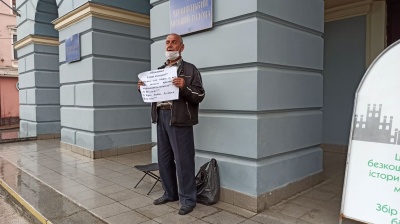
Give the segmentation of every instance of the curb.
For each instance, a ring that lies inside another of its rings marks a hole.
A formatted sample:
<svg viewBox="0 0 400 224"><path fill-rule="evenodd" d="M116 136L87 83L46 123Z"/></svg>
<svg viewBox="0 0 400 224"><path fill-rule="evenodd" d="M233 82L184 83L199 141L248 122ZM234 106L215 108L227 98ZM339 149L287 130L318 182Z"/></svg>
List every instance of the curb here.
<svg viewBox="0 0 400 224"><path fill-rule="evenodd" d="M24 209L28 212L41 223L44 224L52 224L52 222L51 222L47 219L31 205L27 202L17 193L11 188L1 179L0 180L0 186L14 198L22 207Z"/></svg>
<svg viewBox="0 0 400 224"><path fill-rule="evenodd" d="M12 143L19 142L30 141L34 141L38 139L35 137L30 137L28 138L21 138L5 139L1 139L0 137L0 143Z"/></svg>

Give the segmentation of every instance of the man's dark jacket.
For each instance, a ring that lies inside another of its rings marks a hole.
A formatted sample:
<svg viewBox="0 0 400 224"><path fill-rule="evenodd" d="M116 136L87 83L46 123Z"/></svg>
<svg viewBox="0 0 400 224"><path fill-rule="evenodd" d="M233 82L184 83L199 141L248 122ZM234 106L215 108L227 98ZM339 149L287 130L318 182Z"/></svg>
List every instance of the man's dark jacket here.
<svg viewBox="0 0 400 224"><path fill-rule="evenodd" d="M192 126L198 124L198 115L199 103L204 99L205 93L202 83L201 75L197 68L192 64L182 60L182 62L179 67L177 71L178 77L185 79L185 86L179 90L179 100L172 100L171 116L170 125L175 126ZM156 123L158 119L157 106L156 102L152 104L152 108L151 112L152 122ZM166 64L158 68L162 69L166 67Z"/></svg>

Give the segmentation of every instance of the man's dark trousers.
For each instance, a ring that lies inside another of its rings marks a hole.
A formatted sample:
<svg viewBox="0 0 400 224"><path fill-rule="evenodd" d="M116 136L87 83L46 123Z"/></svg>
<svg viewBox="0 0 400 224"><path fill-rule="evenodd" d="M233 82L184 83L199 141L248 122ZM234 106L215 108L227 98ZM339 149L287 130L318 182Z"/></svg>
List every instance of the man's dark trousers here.
<svg viewBox="0 0 400 224"><path fill-rule="evenodd" d="M167 198L172 200L177 199L179 194L179 199L182 206L189 206L194 207L196 204L196 197L197 193L195 181L195 165L194 160L195 155L193 131L193 126L186 127L170 126L171 110L164 110L158 109L157 134L158 159L159 169L162 184Z"/></svg>

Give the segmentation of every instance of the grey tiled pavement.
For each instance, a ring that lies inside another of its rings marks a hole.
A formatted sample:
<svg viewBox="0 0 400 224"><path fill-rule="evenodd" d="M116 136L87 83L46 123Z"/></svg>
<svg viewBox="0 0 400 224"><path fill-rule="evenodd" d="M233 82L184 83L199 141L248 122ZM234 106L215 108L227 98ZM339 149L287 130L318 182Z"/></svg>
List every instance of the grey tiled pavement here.
<svg viewBox="0 0 400 224"><path fill-rule="evenodd" d="M338 223L346 155L337 153L324 152L324 169L325 181L319 185L306 191L259 214L254 213L226 203L220 202L212 206L206 206L199 204L190 215L178 216L179 202L173 202L158 206L153 206L152 201L163 193L159 182L150 195L146 195L155 180L148 177L137 188L133 188L141 177L142 173L134 169L134 165L151 163L151 152L147 151L94 160L61 149L59 139L12 143L0 144L0 158L12 163L23 171L34 177L64 196L90 213L108 223L142 223L146 224L155 223L227 223L231 224L238 223L252 224L267 223L314 223L323 224ZM70 213L74 215L83 211L71 209ZM3 172L0 176L4 181L8 172ZM51 203L39 206L43 207L57 205ZM53 219L58 220L55 213Z"/></svg>

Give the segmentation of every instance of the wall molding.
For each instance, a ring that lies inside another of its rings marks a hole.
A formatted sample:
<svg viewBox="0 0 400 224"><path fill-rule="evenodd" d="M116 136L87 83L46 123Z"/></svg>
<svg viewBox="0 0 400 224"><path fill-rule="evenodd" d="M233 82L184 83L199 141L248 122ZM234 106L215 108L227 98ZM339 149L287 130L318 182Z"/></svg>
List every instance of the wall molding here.
<svg viewBox="0 0 400 224"><path fill-rule="evenodd" d="M57 19L52 22L55 26L55 30L62 30L87 18L92 17L100 18L128 24L146 27L150 27L150 16L126 10L116 8L108 6L88 2L63 16Z"/></svg>
<svg viewBox="0 0 400 224"><path fill-rule="evenodd" d="M151 149L152 147L152 143L148 143L136 145L112 148L100 150L96 150L96 151L82 147L73 144L60 141L60 147L65 150L73 152L81 155L87 157L94 159L98 159L103 158L126 154L139 152L152 150Z"/></svg>
<svg viewBox="0 0 400 224"><path fill-rule="evenodd" d="M324 180L324 172L320 171L311 175L287 184L287 185L281 187L265 193L256 196L244 194L244 193L230 189L222 187L220 189L220 201L248 210L255 213L259 213L292 197L299 194L305 193L306 190L319 184Z"/></svg>
<svg viewBox="0 0 400 224"><path fill-rule="evenodd" d="M33 35L29 35L24 38L16 42L15 41L14 48L17 50L22 48L28 45L33 44L37 44L55 46L59 46L59 42L58 38L52 37L43 36Z"/></svg>
<svg viewBox="0 0 400 224"><path fill-rule="evenodd" d="M321 147L324 151L325 152L331 152L336 153L347 154L348 152L348 145L329 144L327 144L323 143L322 145L321 143Z"/></svg>
<svg viewBox="0 0 400 224"><path fill-rule="evenodd" d="M373 1L374 0L366 0L366 1L349 4L332 8L328 9L325 10L325 22L329 22L358 16L365 15L369 13L371 9L371 5Z"/></svg>

